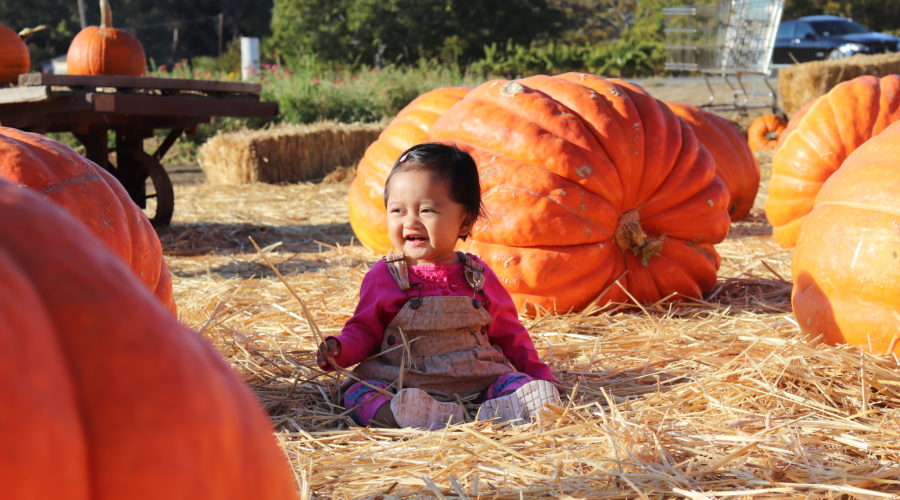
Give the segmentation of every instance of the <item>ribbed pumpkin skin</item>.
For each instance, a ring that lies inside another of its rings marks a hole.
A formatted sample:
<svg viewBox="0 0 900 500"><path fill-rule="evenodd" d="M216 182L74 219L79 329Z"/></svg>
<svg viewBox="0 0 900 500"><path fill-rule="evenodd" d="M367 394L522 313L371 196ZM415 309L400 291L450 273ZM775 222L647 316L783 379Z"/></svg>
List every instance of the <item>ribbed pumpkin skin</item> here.
<svg viewBox="0 0 900 500"><path fill-rule="evenodd" d="M775 148L776 150L781 147L785 141L786 137L797 128L797 126L815 102L817 100L813 99L808 101L790 117L784 129L779 136L777 144Z"/></svg>
<svg viewBox="0 0 900 500"><path fill-rule="evenodd" d="M765 205L767 217L773 227L773 237L784 248L794 247L802 223L811 209L816 196L823 183L837 170L850 153L871 137L875 135L900 118L900 74L881 77L863 76L839 84L814 102L773 156L768 198Z"/></svg>
<svg viewBox="0 0 900 500"><path fill-rule="evenodd" d="M115 75L138 76L144 75L146 68L146 57L142 46L135 36L123 30L109 27L88 26L80 31L73 39L67 53L67 73L74 75Z"/></svg>
<svg viewBox="0 0 900 500"><path fill-rule="evenodd" d="M134 203L120 183L113 176L66 145L41 135L0 126L0 178L35 190L79 219L119 257L129 266L141 282L175 315L176 309L169 272L162 257L161 242L145 214Z"/></svg>
<svg viewBox="0 0 900 500"><path fill-rule="evenodd" d="M584 308L596 299L598 303L630 300L616 281L641 303L653 302L676 292L696 298L715 284L719 258L712 245L726 237L730 222L727 210L728 192L716 174L709 152L700 147L691 129L664 104L637 87L620 80L606 80L589 74L569 73L553 77L540 75L516 81L494 80L475 88L432 125L431 140L454 143L473 155L479 168L484 203L489 220L478 223L464 249L481 255L499 276L519 307L539 307L557 311Z"/></svg>
<svg viewBox="0 0 900 500"><path fill-rule="evenodd" d="M0 83L18 83L18 75L26 73L30 70L30 55L28 51L27 46L17 33L5 25L0 25Z"/></svg>
<svg viewBox="0 0 900 500"><path fill-rule="evenodd" d="M722 179L729 192L729 214L733 220L740 220L747 216L752 208L760 184L760 170L752 151L736 126L715 114L704 111L694 106L666 101L674 113L686 121L691 127L696 136L712 155L717 175Z"/></svg>
<svg viewBox="0 0 900 500"><path fill-rule="evenodd" d="M297 497L289 466L273 437L271 424L250 391L217 352L201 336L180 324L145 290L122 263L76 219L32 191L0 180L0 373L4 377L0 389L3 411L0 420L0 479L5 500L45 498L105 500L124 499L145 500L214 498L219 499L292 499Z"/></svg>
<svg viewBox="0 0 900 500"><path fill-rule="evenodd" d="M433 123L448 109L468 93L469 89L460 87L449 87L429 91L419 96L403 108L380 135L378 139L367 148L364 156L357 166L357 172L348 193L349 215L351 226L360 242L375 252L382 254L390 252L392 247L387 235L387 222L384 201L384 185L391 168L402 152L412 146L428 141L427 133Z"/></svg>
<svg viewBox="0 0 900 500"><path fill-rule="evenodd" d="M794 313L802 330L811 335L824 334L825 341L832 344L845 343L871 348L872 352L900 354L900 122L897 122L856 149L823 185L816 198L814 206L803 224L792 258L792 272L794 283L792 301Z"/></svg>
<svg viewBox="0 0 900 500"><path fill-rule="evenodd" d="M750 148L753 152L765 150L774 150L778 145L780 136L785 130L787 123L779 116L773 113L769 113L758 117L752 121L747 132L747 141Z"/></svg>

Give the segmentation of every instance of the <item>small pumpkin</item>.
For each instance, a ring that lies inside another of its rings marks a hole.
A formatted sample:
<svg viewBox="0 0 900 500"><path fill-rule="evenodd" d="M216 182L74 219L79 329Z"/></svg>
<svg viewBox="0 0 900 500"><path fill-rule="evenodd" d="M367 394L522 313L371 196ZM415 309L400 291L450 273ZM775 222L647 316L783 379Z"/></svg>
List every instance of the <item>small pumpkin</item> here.
<svg viewBox="0 0 900 500"><path fill-rule="evenodd" d="M811 209L816 196L823 183L834 173L853 150L900 118L900 75L890 75L879 78L867 75L840 83L815 101L773 155L768 197L765 204L766 215L773 228L773 237L784 248L794 247L802 222Z"/></svg>
<svg viewBox="0 0 900 500"><path fill-rule="evenodd" d="M632 83L580 73L569 73L556 76L535 76L519 80L494 80L478 86L445 112L430 128L430 140L453 143L473 156L478 166L488 221L478 222L462 248L480 255L498 275L520 308L565 311L613 301L651 303L672 295L696 297L715 286L719 257L712 245L724 239L730 225L727 190L717 175L709 152L701 146L691 128L665 105Z"/></svg>
<svg viewBox="0 0 900 500"><path fill-rule="evenodd" d="M30 66L30 57L27 46L21 36L5 25L0 25L0 83L18 83L18 75L29 72Z"/></svg>
<svg viewBox="0 0 900 500"><path fill-rule="evenodd" d="M736 126L723 118L694 106L666 101L673 112L688 123L697 137L712 155L717 175L721 178L729 192L729 214L732 220L739 220L748 216L752 208L758 191L760 180L760 170L755 158L746 141Z"/></svg>
<svg viewBox="0 0 900 500"><path fill-rule="evenodd" d="M89 26L83 29L73 38L67 53L67 73L74 75L117 75L142 76L146 69L146 57L142 46L138 39L129 32L112 27L112 12L107 0L100 0L101 20L100 26Z"/></svg>
<svg viewBox="0 0 900 500"><path fill-rule="evenodd" d="M83 157L66 145L42 135L0 126L0 178L35 190L79 219L119 257L128 265L145 286L174 314L176 310L169 272L162 256L161 243L148 218L132 200L117 179L99 166Z"/></svg>
<svg viewBox="0 0 900 500"><path fill-rule="evenodd" d="M391 168L402 152L415 145L427 141L427 133L433 123L448 109L468 93L470 89L459 87L449 87L436 89L422 94L405 106L382 132L376 141L369 146L357 167L357 172L348 192L349 218L352 229L361 243L375 252L382 254L390 252L392 247L387 235L387 222L384 201L384 185Z"/></svg>
<svg viewBox="0 0 900 500"><path fill-rule="evenodd" d="M758 117L751 122L747 132L747 141L750 148L753 152L776 149L781 135L785 130L787 123L779 114L773 113L769 113Z"/></svg>
<svg viewBox="0 0 900 500"><path fill-rule="evenodd" d="M851 153L836 172L827 179L818 192L813 207L802 226L792 258L792 273L794 284L792 295L793 311L801 330L813 336L823 335L825 341L832 344L847 343L864 347L874 352L900 354L900 122L896 122L864 143Z"/></svg>
<svg viewBox="0 0 900 500"><path fill-rule="evenodd" d="M291 470L273 436L271 423L252 393L216 350L201 335L183 326L159 305L129 271L83 224L34 191L0 180L0 377L0 399L3 409L0 444L4 456L0 477L6 499L184 499L193 498L286 500L297 497Z"/></svg>

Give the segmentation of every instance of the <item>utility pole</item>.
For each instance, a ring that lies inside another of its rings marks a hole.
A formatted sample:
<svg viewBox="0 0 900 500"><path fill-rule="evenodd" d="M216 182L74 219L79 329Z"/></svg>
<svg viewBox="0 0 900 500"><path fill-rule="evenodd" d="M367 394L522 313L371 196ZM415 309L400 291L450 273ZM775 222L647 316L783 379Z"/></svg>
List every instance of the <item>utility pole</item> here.
<svg viewBox="0 0 900 500"><path fill-rule="evenodd" d="M81 30L87 27L87 18L85 0L78 0L77 3L79 18L81 26Z"/></svg>
<svg viewBox="0 0 900 500"><path fill-rule="evenodd" d="M223 52L223 43L224 21L224 13L219 13L217 21L217 39L218 57L221 57Z"/></svg>
<svg viewBox="0 0 900 500"><path fill-rule="evenodd" d="M173 28L172 37L171 55L170 59L173 69L175 64L177 55L179 40L179 28L176 24Z"/></svg>

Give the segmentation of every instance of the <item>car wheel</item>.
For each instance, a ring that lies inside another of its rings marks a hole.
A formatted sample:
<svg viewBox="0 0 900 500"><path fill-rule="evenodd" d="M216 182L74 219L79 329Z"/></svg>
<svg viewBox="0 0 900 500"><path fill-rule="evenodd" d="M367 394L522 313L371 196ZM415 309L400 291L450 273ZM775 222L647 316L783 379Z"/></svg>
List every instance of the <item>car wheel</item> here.
<svg viewBox="0 0 900 500"><path fill-rule="evenodd" d="M842 52L837 49L833 49L828 55L826 59L828 60L832 60L841 59L847 57L847 54L846 54Z"/></svg>

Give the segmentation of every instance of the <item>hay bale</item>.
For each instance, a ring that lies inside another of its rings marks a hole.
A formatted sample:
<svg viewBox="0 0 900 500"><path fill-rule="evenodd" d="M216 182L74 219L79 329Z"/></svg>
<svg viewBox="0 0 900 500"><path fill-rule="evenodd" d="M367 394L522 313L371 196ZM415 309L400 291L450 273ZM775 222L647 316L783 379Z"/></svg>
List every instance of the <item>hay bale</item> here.
<svg viewBox="0 0 900 500"><path fill-rule="evenodd" d="M862 75L885 76L891 74L900 74L900 52L874 55L859 55L837 60L817 61L793 65L779 70L778 78L782 109L790 116L805 103L826 93L836 84Z"/></svg>
<svg viewBox="0 0 900 500"><path fill-rule="evenodd" d="M257 182L272 183L289 183L322 177L338 166L353 165L361 159L368 145L375 141L384 127L385 123L359 123L347 124L327 121L303 125L285 125L261 130L219 133L202 145L198 152L198 161L210 184L244 184Z"/></svg>

